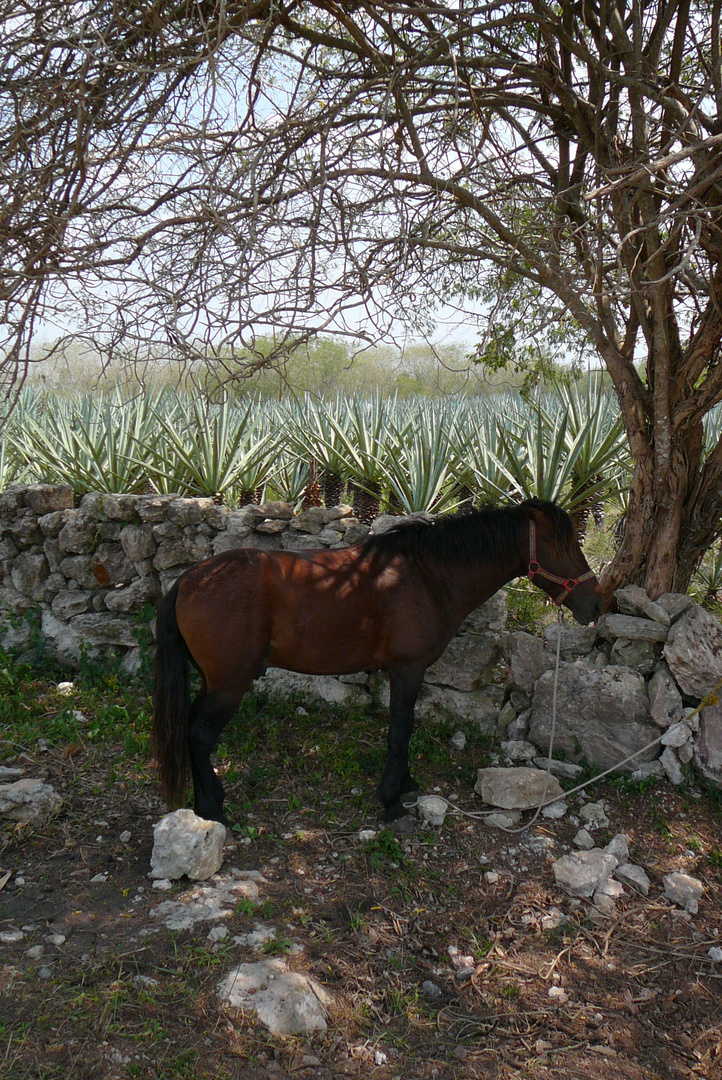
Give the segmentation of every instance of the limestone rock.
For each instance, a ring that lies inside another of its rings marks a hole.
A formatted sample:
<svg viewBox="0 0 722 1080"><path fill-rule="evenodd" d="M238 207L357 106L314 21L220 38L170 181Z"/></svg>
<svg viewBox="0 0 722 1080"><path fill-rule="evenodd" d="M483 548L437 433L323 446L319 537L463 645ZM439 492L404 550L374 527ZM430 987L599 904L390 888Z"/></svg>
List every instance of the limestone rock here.
<svg viewBox="0 0 722 1080"><path fill-rule="evenodd" d="M53 485L40 483L27 486L25 490L25 503L35 514L39 516L54 512L74 508L74 494L71 485Z"/></svg>
<svg viewBox="0 0 722 1080"><path fill-rule="evenodd" d="M573 895L583 897L592 897L600 886L609 879L618 865L618 861L615 856L599 849L594 848L588 851L578 851L557 859L552 865L557 884Z"/></svg>
<svg viewBox="0 0 722 1080"><path fill-rule="evenodd" d="M629 585L616 591L615 595L621 613L637 616L642 616L660 623L664 626L669 627L671 623L670 615L663 606L651 600L644 589L634 585Z"/></svg>
<svg viewBox="0 0 722 1080"><path fill-rule="evenodd" d="M673 785L678 786L682 784L684 777L677 755L672 747L667 746L659 758L660 763L661 763L668 778Z"/></svg>
<svg viewBox="0 0 722 1080"><path fill-rule="evenodd" d="M603 801L585 803L580 809L580 818L593 828L597 826L604 828L609 827L610 821L608 816Z"/></svg>
<svg viewBox="0 0 722 1080"><path fill-rule="evenodd" d="M629 846L627 834L621 833L616 835L606 846L604 849L607 853L614 855L617 859L618 863L622 864L627 863L629 856Z"/></svg>
<svg viewBox="0 0 722 1080"><path fill-rule="evenodd" d="M39 824L47 820L62 804L62 800L52 786L36 778L22 778L12 783L0 784L0 815L15 822Z"/></svg>
<svg viewBox="0 0 722 1080"><path fill-rule="evenodd" d="M226 830L225 826L219 822L210 821L200 818L190 809L180 809L164 816L154 827L154 841L151 859L151 877L175 880L185 875L194 880L208 880L222 865Z"/></svg>
<svg viewBox="0 0 722 1080"><path fill-rule="evenodd" d="M642 868L636 865L624 862L614 870L614 874L617 879L630 886L645 896L648 895L651 884L649 877Z"/></svg>
<svg viewBox="0 0 722 1080"><path fill-rule="evenodd" d="M501 742L500 747L505 756L512 761L531 762L537 753L537 748L525 740L506 740Z"/></svg>
<svg viewBox="0 0 722 1080"><path fill-rule="evenodd" d="M672 625L664 651L666 661L683 694L696 698L702 698L710 694L722 679L722 627L710 613L695 603Z"/></svg>
<svg viewBox="0 0 722 1080"><path fill-rule="evenodd" d="M682 697L667 664L661 664L659 668L652 676L647 686L649 697L651 717L659 727L667 728L681 716L683 705Z"/></svg>
<svg viewBox="0 0 722 1080"><path fill-rule="evenodd" d="M492 670L500 655L499 649L492 636L484 634L461 634L453 638L440 658L428 668L425 674L425 682L439 685L444 685L462 691L470 691L479 688L489 682Z"/></svg>
<svg viewBox="0 0 722 1080"><path fill-rule="evenodd" d="M691 607L694 602L691 597L685 594L673 593L666 593L658 597L655 602L669 614L670 618L673 623Z"/></svg>
<svg viewBox="0 0 722 1080"><path fill-rule="evenodd" d="M201 534L194 537L185 537L181 540L166 540L161 543L153 560L153 566L159 571L180 565L191 564L207 559L212 553L209 539Z"/></svg>
<svg viewBox="0 0 722 1080"><path fill-rule="evenodd" d="M460 633L490 633L497 634L503 631L506 624L508 608L508 594L505 589L501 589L467 616L460 629Z"/></svg>
<svg viewBox="0 0 722 1080"><path fill-rule="evenodd" d="M517 811L513 810L505 813L500 811L487 814L484 819L484 822L488 827L509 830L515 827L521 819L521 814Z"/></svg>
<svg viewBox="0 0 722 1080"><path fill-rule="evenodd" d="M150 916L169 929L176 930L192 929L200 924L229 918L233 915L238 902L244 899L256 902L259 896L258 881L264 880L258 871L240 871L232 867L230 875L216 875L212 881L204 881L172 900L165 901L150 910Z"/></svg>
<svg viewBox="0 0 722 1080"><path fill-rule="evenodd" d="M130 561L137 562L153 557L157 547L156 541L149 525L137 525L131 524L125 526L120 533L120 543L125 554Z"/></svg>
<svg viewBox="0 0 722 1080"><path fill-rule="evenodd" d="M422 820L433 826L442 826L448 809L448 805L446 800L435 795L426 795L419 798L416 803L416 808Z"/></svg>
<svg viewBox="0 0 722 1080"><path fill-rule="evenodd" d="M699 715L700 729L694 748L694 764L705 778L722 787L722 703L718 702L702 709Z"/></svg>
<svg viewBox="0 0 722 1080"><path fill-rule="evenodd" d="M557 777L575 780L583 773L583 767L569 762L541 757L533 757L533 764L538 768L547 770Z"/></svg>
<svg viewBox="0 0 722 1080"><path fill-rule="evenodd" d="M58 541L61 551L70 554L86 554L91 551L96 540L97 528L97 522L95 518L78 510L68 511L68 518L65 524L58 534Z"/></svg>
<svg viewBox="0 0 722 1080"><path fill-rule="evenodd" d="M600 884L593 894L593 898L594 906L606 914L612 914L614 910L616 900L624 895L624 889L621 883L610 878L606 878Z"/></svg>
<svg viewBox="0 0 722 1080"><path fill-rule="evenodd" d="M591 851L595 846L594 840L590 832L584 828L578 830L573 839L574 845L581 850Z"/></svg>
<svg viewBox="0 0 722 1080"><path fill-rule="evenodd" d="M491 768L479 769L477 780L474 789L482 798L485 803L508 810L536 808L541 802L550 802L563 797L564 793L557 779L549 773L542 770L524 767L513 768Z"/></svg>
<svg viewBox="0 0 722 1080"><path fill-rule="evenodd" d="M91 597L85 590L64 590L57 593L52 602L51 609L54 615L61 620L68 620L74 616L88 612L91 604Z"/></svg>
<svg viewBox="0 0 722 1080"><path fill-rule="evenodd" d="M605 614L597 621L597 632L599 636L609 641L614 641L620 637L635 641L641 640L655 642L665 642L668 632L667 627L649 619L620 614Z"/></svg>
<svg viewBox="0 0 722 1080"><path fill-rule="evenodd" d="M327 1010L332 998L313 978L288 970L283 960L273 958L253 963L242 963L232 970L218 986L218 996L225 1006L254 1012L258 1020L273 1033L281 1035L308 1034L317 1031L325 1031L327 1027Z"/></svg>
<svg viewBox="0 0 722 1080"><path fill-rule="evenodd" d="M614 665L619 665L630 668L646 677L653 673L659 661L662 647L660 643L646 640L632 640L620 637L615 640L609 658L609 664Z"/></svg>
<svg viewBox="0 0 722 1080"><path fill-rule="evenodd" d="M536 680L553 665L554 661L540 639L521 630L520 632L504 634L502 647L509 661L510 681L512 686L529 694L533 692Z"/></svg>
<svg viewBox="0 0 722 1080"><path fill-rule="evenodd" d="M575 762L585 759L591 764L605 768L613 766L621 759L647 745L658 732L649 715L649 701L642 675L620 666L595 667L580 661L560 665L554 750L563 750L567 758ZM534 693L529 740L544 750L548 750L551 728L553 685L554 673L550 670L538 680ZM656 755L656 750L652 747L623 769L635 768L639 761L647 760Z"/></svg>
<svg viewBox="0 0 722 1080"><path fill-rule="evenodd" d="M128 584L136 575L133 563L127 558L120 544L109 542L99 544L92 556L90 566L91 571L101 587L114 586L118 584Z"/></svg>
<svg viewBox="0 0 722 1080"><path fill-rule="evenodd" d="M50 572L47 560L44 554L40 553L22 552L13 560L10 575L11 583L17 591L32 600L38 601L45 599L46 589L46 583Z"/></svg>
<svg viewBox="0 0 722 1080"><path fill-rule="evenodd" d="M665 895L676 905L683 908L691 914L696 914L698 910L698 903L705 890L701 881L683 872L674 872L664 876L663 881Z"/></svg>
<svg viewBox="0 0 722 1080"><path fill-rule="evenodd" d="M544 629L544 639L549 650L556 656L558 638L561 632L560 656L565 659L586 655L593 649L597 636L596 626L571 625L554 623Z"/></svg>
<svg viewBox="0 0 722 1080"><path fill-rule="evenodd" d="M666 746L670 746L678 749L691 740L692 736L691 730L684 722L680 721L671 725L663 734L661 740L662 745Z"/></svg>
<svg viewBox="0 0 722 1080"><path fill-rule="evenodd" d="M269 668L266 674L255 683L256 688L285 696L298 693L312 699L316 698L332 704L368 704L369 696L362 687L346 684L331 676L321 675L307 675L278 668Z"/></svg>

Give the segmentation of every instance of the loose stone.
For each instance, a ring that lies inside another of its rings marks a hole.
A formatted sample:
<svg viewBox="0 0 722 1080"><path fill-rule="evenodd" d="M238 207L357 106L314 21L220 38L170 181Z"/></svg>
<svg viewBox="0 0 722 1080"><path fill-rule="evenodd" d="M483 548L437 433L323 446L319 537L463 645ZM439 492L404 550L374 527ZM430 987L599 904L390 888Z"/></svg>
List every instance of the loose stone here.
<svg viewBox="0 0 722 1080"><path fill-rule="evenodd" d="M327 1029L327 1011L332 999L318 982L297 972L289 971L281 959L271 959L255 963L242 964L232 970L218 986L218 996L224 1006L254 1012L260 1022L276 1035L306 1034Z"/></svg>
<svg viewBox="0 0 722 1080"><path fill-rule="evenodd" d="M582 850L591 850L596 845L590 832L586 829L582 827L576 834L573 840L575 846Z"/></svg>
<svg viewBox="0 0 722 1080"><path fill-rule="evenodd" d="M477 781L474 789L486 803L508 810L519 810L533 808L543 802L552 801L563 796L563 791L557 779L552 775L542 770L522 767L508 769L498 768L479 769Z"/></svg>
<svg viewBox="0 0 722 1080"><path fill-rule="evenodd" d="M600 826L605 829L610 823L609 817L607 816L603 802L591 802L586 804L580 808L580 817L592 827Z"/></svg>
<svg viewBox="0 0 722 1080"><path fill-rule="evenodd" d="M643 869L635 864L624 863L615 869L614 876L620 881L629 885L646 897L649 893L651 883L649 878Z"/></svg>
<svg viewBox="0 0 722 1080"><path fill-rule="evenodd" d="M543 817L553 820L559 820L568 812L568 805L564 800L560 800L542 808L541 813Z"/></svg>
<svg viewBox="0 0 722 1080"><path fill-rule="evenodd" d="M185 875L194 880L208 880L222 865L226 830L222 823L199 818L191 809L180 809L164 816L154 827L154 844L151 859L151 877L176 880Z"/></svg>
<svg viewBox="0 0 722 1080"><path fill-rule="evenodd" d="M665 894L670 901L694 916L698 910L698 903L705 890L702 882L695 878L682 872L674 872L667 875L663 878Z"/></svg>
<svg viewBox="0 0 722 1080"><path fill-rule="evenodd" d="M553 870L557 884L575 896L591 897L603 882L610 878L619 861L614 856L599 849L593 849L589 851L580 851L562 857L553 863Z"/></svg>
<svg viewBox="0 0 722 1080"><path fill-rule="evenodd" d="M683 782L684 778L677 755L672 747L667 746L660 756L659 760L663 767L668 778L673 785L678 786Z"/></svg>
<svg viewBox="0 0 722 1080"><path fill-rule="evenodd" d="M420 817L429 824L435 826L441 826L444 821L448 807L447 800L434 795L427 795L419 798L416 803L416 807Z"/></svg>

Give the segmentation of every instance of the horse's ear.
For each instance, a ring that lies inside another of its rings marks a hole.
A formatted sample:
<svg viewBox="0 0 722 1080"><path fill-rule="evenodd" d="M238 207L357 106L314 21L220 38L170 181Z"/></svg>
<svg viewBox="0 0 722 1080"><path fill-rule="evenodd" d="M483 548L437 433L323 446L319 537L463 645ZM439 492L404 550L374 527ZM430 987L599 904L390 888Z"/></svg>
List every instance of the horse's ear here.
<svg viewBox="0 0 722 1080"><path fill-rule="evenodd" d="M548 521L548 515L541 509L532 505L528 502L520 504L520 508L527 517L535 522L539 526L541 526Z"/></svg>

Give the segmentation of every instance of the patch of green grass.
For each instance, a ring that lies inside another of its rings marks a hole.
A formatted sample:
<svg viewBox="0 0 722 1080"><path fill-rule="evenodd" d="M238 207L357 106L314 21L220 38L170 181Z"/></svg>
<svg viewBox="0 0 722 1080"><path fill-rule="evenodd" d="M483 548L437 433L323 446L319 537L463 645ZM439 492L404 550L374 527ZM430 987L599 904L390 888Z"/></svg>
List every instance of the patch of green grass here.
<svg viewBox="0 0 722 1080"><path fill-rule="evenodd" d="M266 940L263 945L262 950L264 954L274 956L282 956L289 952L293 946L293 942L279 931L275 936Z"/></svg>
<svg viewBox="0 0 722 1080"><path fill-rule="evenodd" d="M375 838L365 843L365 849L373 865L378 868L382 866L385 861L391 861L400 866L404 864L406 859L402 848L390 829L381 829Z"/></svg>

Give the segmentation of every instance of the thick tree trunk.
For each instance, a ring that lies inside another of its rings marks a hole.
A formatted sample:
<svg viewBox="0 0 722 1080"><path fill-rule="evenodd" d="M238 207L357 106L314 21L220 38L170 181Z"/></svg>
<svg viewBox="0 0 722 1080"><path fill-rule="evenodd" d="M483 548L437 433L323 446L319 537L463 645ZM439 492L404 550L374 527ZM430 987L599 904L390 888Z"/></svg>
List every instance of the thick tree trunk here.
<svg viewBox="0 0 722 1080"><path fill-rule="evenodd" d="M621 585L632 582L642 585L653 599L668 591L686 591L694 571L717 534L722 508L722 458L718 464L713 454L704 469L700 468L702 433L700 427L688 429L685 440L676 435L666 470L652 470L653 455L651 450L637 461L629 493L629 505L625 535L615 556L604 572L601 581L608 597Z"/></svg>

